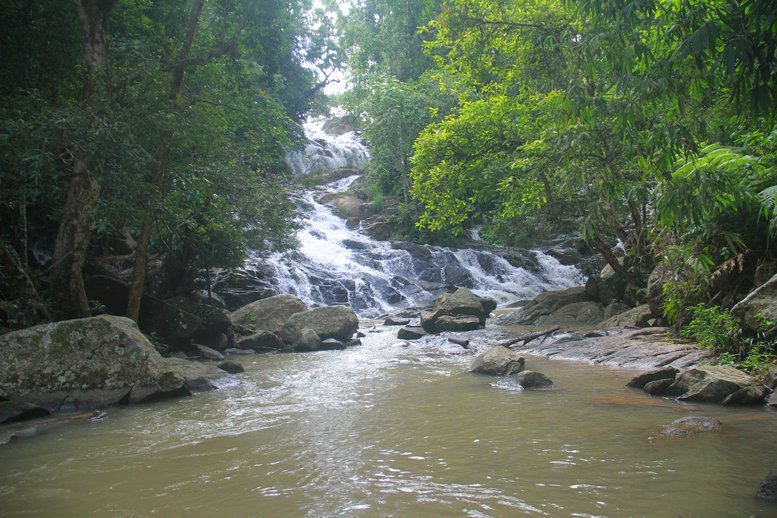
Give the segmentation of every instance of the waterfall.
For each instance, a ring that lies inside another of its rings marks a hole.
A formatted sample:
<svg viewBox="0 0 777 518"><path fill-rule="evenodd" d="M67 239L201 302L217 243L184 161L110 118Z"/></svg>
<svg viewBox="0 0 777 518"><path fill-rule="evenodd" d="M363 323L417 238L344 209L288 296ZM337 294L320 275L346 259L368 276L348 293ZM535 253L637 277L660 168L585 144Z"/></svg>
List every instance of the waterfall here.
<svg viewBox="0 0 777 518"><path fill-rule="evenodd" d="M344 168L362 170L369 160L369 152L353 131L347 132L340 135L329 135L323 130L327 119L313 119L303 125L304 134L307 141L303 149L293 151L287 154L285 158L286 163L295 175L303 175L311 173L331 171Z"/></svg>
<svg viewBox="0 0 777 518"><path fill-rule="evenodd" d="M511 250L503 254L483 249L461 249L374 240L357 229L349 229L345 221L334 214L330 208L316 201L320 190L304 192L296 198L300 213L299 251L291 257L277 255L267 258L252 256L246 264L246 271L262 272L264 286L269 285L273 293L294 293L311 306L342 304L350 306L363 318L374 317L403 307L428 305L452 286L468 287L481 296L492 298L501 304L530 299L542 292L580 284L584 279L575 267L562 265L554 258L538 250ZM305 125L305 132L312 140L303 152L290 153L286 160L298 174L325 169L363 167L370 155L352 132L337 136L323 134L323 121L313 121ZM345 192L360 175L352 175L325 185L323 191L329 193Z"/></svg>

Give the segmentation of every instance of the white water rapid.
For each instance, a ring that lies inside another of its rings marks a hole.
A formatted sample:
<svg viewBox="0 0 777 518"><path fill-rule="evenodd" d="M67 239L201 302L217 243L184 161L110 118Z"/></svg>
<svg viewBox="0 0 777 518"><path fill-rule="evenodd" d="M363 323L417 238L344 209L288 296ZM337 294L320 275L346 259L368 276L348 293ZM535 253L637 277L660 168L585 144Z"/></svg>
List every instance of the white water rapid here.
<svg viewBox="0 0 777 518"><path fill-rule="evenodd" d="M403 307L427 305L452 285L468 287L478 295L494 299L500 304L530 299L541 292L580 284L583 279L575 267L562 265L554 258L536 250L510 250L506 258L487 250L460 249L373 240L358 229L350 230L344 220L334 215L330 208L316 201L318 191L309 191L300 195L298 203L301 214L301 229L298 233L300 249L296 257L290 259L277 255L268 259L252 258L246 267L270 276L266 281L275 293L289 293L297 295L310 305L349 304L362 318L374 317ZM287 159L298 172L312 171L333 160L329 168L340 168L357 164L369 154L352 132L337 137L324 134L321 121L305 124L306 134L315 135L315 142L307 146L304 153L292 153ZM346 191L360 175L353 175L324 186L325 192L336 193Z"/></svg>
<svg viewBox="0 0 777 518"><path fill-rule="evenodd" d="M304 133L307 142L303 149L289 152L285 159L286 163L295 175L302 175L324 171L331 171L344 168L362 170L369 160L369 152L353 131L347 132L340 135L329 135L323 130L327 119L316 119L309 121L303 125Z"/></svg>

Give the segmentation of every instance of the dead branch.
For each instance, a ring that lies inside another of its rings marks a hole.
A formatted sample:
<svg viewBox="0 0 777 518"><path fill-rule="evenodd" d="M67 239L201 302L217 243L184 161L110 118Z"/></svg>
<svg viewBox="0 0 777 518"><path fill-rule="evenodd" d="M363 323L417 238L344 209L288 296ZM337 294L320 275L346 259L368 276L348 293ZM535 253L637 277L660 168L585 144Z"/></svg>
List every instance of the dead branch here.
<svg viewBox="0 0 777 518"><path fill-rule="evenodd" d="M547 330L530 333L522 335L508 341L500 343L498 345L509 348L521 342L524 344L534 339L545 336L550 335L560 330L560 325L553 328L548 330Z"/></svg>

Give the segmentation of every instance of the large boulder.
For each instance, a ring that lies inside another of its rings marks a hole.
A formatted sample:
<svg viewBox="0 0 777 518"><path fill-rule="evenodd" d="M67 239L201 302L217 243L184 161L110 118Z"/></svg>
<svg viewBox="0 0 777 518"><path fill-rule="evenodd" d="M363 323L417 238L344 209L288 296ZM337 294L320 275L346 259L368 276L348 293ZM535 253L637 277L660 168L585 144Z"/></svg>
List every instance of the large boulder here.
<svg viewBox="0 0 777 518"><path fill-rule="evenodd" d="M660 380L674 380L679 370L671 366L666 366L661 368L649 371L636 376L627 385L628 387L637 388L644 388L649 383Z"/></svg>
<svg viewBox="0 0 777 518"><path fill-rule="evenodd" d="M332 338L346 342L350 340L358 328L358 318L351 308L344 306L328 306L315 308L291 315L281 330L280 335L284 342L291 344L299 343L302 338L304 330L309 329L316 333L321 340Z"/></svg>
<svg viewBox="0 0 777 518"><path fill-rule="evenodd" d="M470 368L470 372L482 374L502 376L518 373L524 369L525 360L512 350L502 346L495 346L484 353L476 357Z"/></svg>
<svg viewBox="0 0 777 518"><path fill-rule="evenodd" d="M777 274L768 281L753 291L744 299L735 305L731 310L731 315L744 327L752 331L773 330L777 327Z"/></svg>
<svg viewBox="0 0 777 518"><path fill-rule="evenodd" d="M766 387L744 372L729 366L700 366L683 371L667 389L668 395L679 395L678 399L684 401L709 402L728 404L741 404L762 403L769 391Z"/></svg>
<svg viewBox="0 0 777 518"><path fill-rule="evenodd" d="M491 302L480 298L466 288L459 288L453 293L438 297L431 312L426 311L421 313L421 325L427 332L434 333L445 331L456 331L473 330L485 325L485 321L492 308Z"/></svg>
<svg viewBox="0 0 777 518"><path fill-rule="evenodd" d="M131 320L123 317L101 316L46 324L0 336L0 391L9 399L33 403L52 411L85 409L127 402L136 402L168 396L189 395L183 378L168 367L164 360Z"/></svg>
<svg viewBox="0 0 777 518"><path fill-rule="evenodd" d="M562 290L547 292L538 295L530 302L517 311L500 318L498 323L506 325L534 325L554 323L572 323L585 318L591 321L598 317L600 321L604 314L600 305L596 304L583 286L579 286Z"/></svg>
<svg viewBox="0 0 777 518"><path fill-rule="evenodd" d="M284 294L259 300L245 306L231 313L229 318L236 324L241 325L255 331L265 331L278 332L285 324L292 315L308 310L305 303L295 295Z"/></svg>

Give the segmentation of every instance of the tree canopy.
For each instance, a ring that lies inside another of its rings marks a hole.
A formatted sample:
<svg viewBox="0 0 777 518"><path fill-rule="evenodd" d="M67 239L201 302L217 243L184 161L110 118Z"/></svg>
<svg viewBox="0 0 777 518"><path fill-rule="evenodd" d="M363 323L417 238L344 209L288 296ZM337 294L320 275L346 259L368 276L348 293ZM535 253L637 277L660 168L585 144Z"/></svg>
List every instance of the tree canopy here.
<svg viewBox="0 0 777 518"><path fill-rule="evenodd" d="M313 33L306 24L316 13L310 0L148 1L56 1L48 2L5 2L0 9L1 96L0 173L0 233L3 325L17 326L40 317L41 310L53 316L85 316L89 311L81 279L86 263L115 268L114 274L129 275L134 268L139 299L147 270L160 258L166 268L158 282L171 294L193 288L195 281L211 268L240 266L248 250L268 251L292 246L293 207L285 195L287 179L283 156L299 132L297 122L308 112L322 81L309 63L326 66L332 43L324 26ZM43 300L58 301L46 308Z"/></svg>

